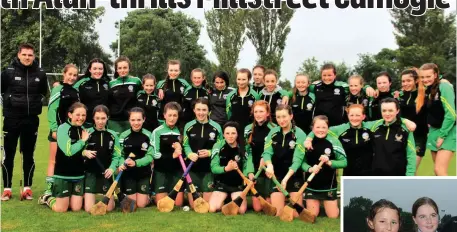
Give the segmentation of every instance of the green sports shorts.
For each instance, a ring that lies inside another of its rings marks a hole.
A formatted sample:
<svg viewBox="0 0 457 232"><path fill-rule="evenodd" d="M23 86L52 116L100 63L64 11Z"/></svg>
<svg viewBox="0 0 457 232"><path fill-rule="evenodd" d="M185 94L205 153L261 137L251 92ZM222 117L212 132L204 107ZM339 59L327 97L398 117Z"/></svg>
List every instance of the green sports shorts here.
<svg viewBox="0 0 457 232"><path fill-rule="evenodd" d="M83 196L84 192L84 179L63 179L55 177L54 176L54 181L52 189L52 195L55 197L60 198L69 197L73 195L76 196Z"/></svg>
<svg viewBox="0 0 457 232"><path fill-rule="evenodd" d="M176 173L170 172L162 172L155 170L153 176L153 181L152 183L154 192L157 193L168 193L173 189L175 185L182 176L182 172L174 172ZM185 182L185 180L181 186L180 191L181 192L182 192L186 186Z"/></svg>
<svg viewBox="0 0 457 232"><path fill-rule="evenodd" d="M338 198L337 194L337 190L323 191L315 191L308 189L306 189L305 192L305 199L324 200L324 201L327 200L328 201L337 200Z"/></svg>
<svg viewBox="0 0 457 232"><path fill-rule="evenodd" d="M102 175L88 172L85 173L84 186L85 184L84 192L86 193L99 194L97 193L105 194L108 190L113 182L113 181L112 177L108 179L104 178Z"/></svg>
<svg viewBox="0 0 457 232"><path fill-rule="evenodd" d="M301 173L297 173L299 174L294 174L288 181L286 187L286 191L290 193L293 192L298 192L304 183L303 174ZM280 192L275 184L272 181L271 189L272 191L270 192Z"/></svg>
<svg viewBox="0 0 457 232"><path fill-rule="evenodd" d="M195 187L197 192L212 192L214 189L214 180L213 175L211 172L205 173L207 172L190 172L190 176Z"/></svg>
<svg viewBox="0 0 457 232"><path fill-rule="evenodd" d="M149 177L145 177L138 179L136 179L127 177L125 178L121 178L121 191L126 194L130 195L138 193L143 194L149 194L150 192L150 179Z"/></svg>
<svg viewBox="0 0 457 232"><path fill-rule="evenodd" d="M272 186L275 184L270 179L265 176L259 176L256 181L255 188L260 195L261 196L265 198L269 198L271 194L272 190Z"/></svg>
<svg viewBox="0 0 457 232"><path fill-rule="evenodd" d="M219 181L216 181L214 187L214 191L224 192L230 194L236 192L240 192L244 190L245 186L241 185L237 186L233 186L225 184Z"/></svg>
<svg viewBox="0 0 457 232"><path fill-rule="evenodd" d="M456 150L456 126L455 123L453 127L451 130L446 138L445 138L443 143L439 149L436 146L436 142L439 136L439 130L441 129L431 127L429 128L429 132L427 142L427 149L434 151L443 150L447 150L455 152Z"/></svg>

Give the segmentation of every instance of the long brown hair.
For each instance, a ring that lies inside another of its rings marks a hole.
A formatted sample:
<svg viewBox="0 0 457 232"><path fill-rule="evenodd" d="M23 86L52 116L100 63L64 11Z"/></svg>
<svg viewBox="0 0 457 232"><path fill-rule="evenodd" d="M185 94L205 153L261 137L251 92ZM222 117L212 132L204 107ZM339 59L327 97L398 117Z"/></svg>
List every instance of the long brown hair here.
<svg viewBox="0 0 457 232"><path fill-rule="evenodd" d="M292 107L290 105L280 104L275 108L276 114L279 111L283 110L287 111L289 115L293 115ZM291 126L292 138L295 139L296 139L295 133L296 125L294 119L292 118L291 122Z"/></svg>
<svg viewBox="0 0 457 232"><path fill-rule="evenodd" d="M294 103L296 100L296 94L298 90L295 83L294 84L293 93L292 99L291 103ZM302 76L306 77L308 81L308 85L309 85L310 79L308 74L306 74L300 73L296 75L295 78L294 82L296 81L296 80L298 76Z"/></svg>
<svg viewBox="0 0 457 232"><path fill-rule="evenodd" d="M178 60L169 60L167 63L167 73L168 71L168 69L170 65L179 65L181 69L181 62ZM168 72L165 78L165 81L163 86L163 90L164 92L167 91L168 87L168 85L167 81L170 79L168 74Z"/></svg>
<svg viewBox="0 0 457 232"><path fill-rule="evenodd" d="M428 101L430 104L435 97L438 91L439 87L440 80L439 79L439 69L437 65L433 63L425 63L427 64L423 64L420 68L420 70L433 70L436 75L436 77L431 87L430 95Z"/></svg>
<svg viewBox="0 0 457 232"><path fill-rule="evenodd" d="M416 84L417 89L416 106L416 113L419 113L424 104L425 100L425 88L423 84L420 80L418 75L419 71L416 67L411 67L411 68L404 70L401 74L401 76L406 75L410 75L413 77Z"/></svg>
<svg viewBox="0 0 457 232"><path fill-rule="evenodd" d="M255 102L254 103L251 108L251 115L254 115L254 110L256 106L260 106L264 107L267 113L269 114L265 123L269 124L270 122L271 124L271 111L270 106L267 101L261 100ZM256 120L254 118L252 125L252 130L249 136L248 140L248 144L251 144L252 142L252 138L254 133L254 129L256 124Z"/></svg>
<svg viewBox="0 0 457 232"><path fill-rule="evenodd" d="M128 63L129 71L130 73L131 66L131 62L128 57L124 56L121 56L117 58L114 63L115 64L115 68L114 77L115 78L119 77L119 75L117 71L118 63L122 62L126 62Z"/></svg>

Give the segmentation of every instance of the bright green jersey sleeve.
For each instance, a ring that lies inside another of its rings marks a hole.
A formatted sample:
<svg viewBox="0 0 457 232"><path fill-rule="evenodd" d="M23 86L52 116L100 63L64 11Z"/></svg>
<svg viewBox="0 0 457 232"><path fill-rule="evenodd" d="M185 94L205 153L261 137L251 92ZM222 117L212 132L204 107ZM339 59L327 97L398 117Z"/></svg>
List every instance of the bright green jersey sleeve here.
<svg viewBox="0 0 457 232"><path fill-rule="evenodd" d="M166 80L160 80L157 85L158 90L159 89L162 89L164 85L165 81Z"/></svg>
<svg viewBox="0 0 457 232"><path fill-rule="evenodd" d="M153 143L150 139L149 144L149 146L143 158L136 160L136 166L138 167L142 167L150 165L153 160L153 151L154 153L153 147ZM151 138L151 133L145 129L142 129L142 133L148 137L146 138Z"/></svg>
<svg viewBox="0 0 457 232"><path fill-rule="evenodd" d="M350 124L349 123L345 123L337 126L333 126L329 128L328 134L337 138L339 138L339 136L350 128ZM309 138L313 139L315 135L314 134L312 131L308 134L307 138Z"/></svg>
<svg viewBox="0 0 457 232"><path fill-rule="evenodd" d="M214 121L210 119L209 122L209 124L215 127L218 133L218 135L216 143L224 140L222 129L220 125ZM212 150L213 149L209 150L209 151L211 155Z"/></svg>
<svg viewBox="0 0 457 232"><path fill-rule="evenodd" d="M333 148L335 155L335 160L331 160L332 164L331 167L335 169L344 168L347 166L347 160L345 152L342 145L337 137L327 136L327 140L331 142L333 146Z"/></svg>
<svg viewBox="0 0 457 232"><path fill-rule="evenodd" d="M294 171L294 173L302 166L305 153L304 142L306 138L306 134L301 130L298 128L297 127L296 136L297 140L296 141L296 145L294 149L293 159L292 160L292 164L289 168L289 169Z"/></svg>
<svg viewBox="0 0 457 232"><path fill-rule="evenodd" d="M227 119L230 119L231 117L231 113L232 115L231 110L232 112L231 108L232 110L231 100L233 96L238 90L239 89L235 89L227 95L226 100L226 109Z"/></svg>
<svg viewBox="0 0 457 232"><path fill-rule="evenodd" d="M60 94L61 90L63 87L62 85L58 85L52 89L48 105L48 112L47 116L50 129L53 132L57 131L58 126L57 119L57 112L59 107L60 101Z"/></svg>
<svg viewBox="0 0 457 232"><path fill-rule="evenodd" d="M151 143L153 151L153 158L155 159L159 159L162 155L160 151L160 137L162 130L163 126L164 125L160 126L153 131L151 139Z"/></svg>
<svg viewBox="0 0 457 232"><path fill-rule="evenodd" d="M184 128L184 132L183 145L184 151L187 157L193 152L190 146L188 132L189 128L191 128L196 122L197 121L193 120L187 123L186 124Z"/></svg>
<svg viewBox="0 0 457 232"><path fill-rule="evenodd" d="M345 94L348 95L349 93L349 85L345 82L339 81L335 81L335 86L339 86L343 87Z"/></svg>
<svg viewBox="0 0 457 232"><path fill-rule="evenodd" d="M189 88L192 86L183 78L178 78L179 81L183 84L184 88Z"/></svg>
<svg viewBox="0 0 457 232"><path fill-rule="evenodd" d="M279 92L281 97L287 96L288 98L289 96L289 92L283 89L281 89L277 92Z"/></svg>
<svg viewBox="0 0 457 232"><path fill-rule="evenodd" d="M224 167L220 165L220 159L219 155L220 149L224 146L225 142L226 141L222 141L215 144L214 144L211 155L211 165L210 163L212 173L215 174L221 174L225 172Z"/></svg>
<svg viewBox="0 0 457 232"><path fill-rule="evenodd" d="M277 129L278 127L271 129L269 133L266 138L264 148L264 152L262 153L262 157L264 160L264 162L270 161L271 162L272 157L274 154L273 148L272 145L272 138L275 133L277 133L278 129Z"/></svg>
<svg viewBox="0 0 457 232"><path fill-rule="evenodd" d="M245 144L245 150L248 154L252 156L252 148L249 142L249 137L251 133L252 129L252 123L248 124L245 128L244 133L245 142L246 146Z"/></svg>
<svg viewBox="0 0 457 232"><path fill-rule="evenodd" d="M79 91L79 88L81 85L91 79L89 78L91 77L85 77L81 79L74 84L73 87L74 88Z"/></svg>
<svg viewBox="0 0 457 232"><path fill-rule="evenodd" d="M116 170L119 165L119 163L121 159L121 152L119 138L117 135L117 133L113 131L108 129L107 131L112 135L115 141L114 142L114 148L112 156L112 161L110 165L109 169L114 170L112 171Z"/></svg>
<svg viewBox="0 0 457 232"><path fill-rule="evenodd" d="M71 127L68 123L63 123L65 124L60 125L57 130L57 144L59 148L62 152L63 151L66 156L72 156L77 153L84 149L85 145L84 141L80 139L76 143L72 144L71 143L71 139L69 136L69 131Z"/></svg>
<svg viewBox="0 0 457 232"><path fill-rule="evenodd" d="M448 134L451 133L455 133L455 131L451 131L451 130L456 122L456 118L455 93L453 87L448 83L441 83L440 82L439 87L441 94L440 99L442 103L444 111L444 120L440 129L439 133L439 137L444 139L445 138L450 135Z"/></svg>
<svg viewBox="0 0 457 232"><path fill-rule="evenodd" d="M407 149L407 153L406 151L407 157L407 163L406 172L406 176L414 176L416 171L416 151L415 147L416 147L415 143L414 136L413 132L409 132L408 134Z"/></svg>
<svg viewBox="0 0 457 232"><path fill-rule="evenodd" d="M384 121L383 119L379 119L379 120L370 121L362 122L362 126L365 128L370 130L373 131L375 130L380 124L381 126Z"/></svg>
<svg viewBox="0 0 457 232"><path fill-rule="evenodd" d="M252 155L251 155L248 153L246 153L246 160L243 165L243 173L246 177L249 173L254 173L254 167L253 162Z"/></svg>

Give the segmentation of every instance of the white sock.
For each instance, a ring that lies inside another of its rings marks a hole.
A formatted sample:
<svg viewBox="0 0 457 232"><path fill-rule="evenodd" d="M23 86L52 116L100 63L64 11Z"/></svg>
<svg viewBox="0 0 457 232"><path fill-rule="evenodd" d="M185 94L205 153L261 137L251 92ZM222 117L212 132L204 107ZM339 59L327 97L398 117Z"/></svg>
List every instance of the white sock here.
<svg viewBox="0 0 457 232"><path fill-rule="evenodd" d="M29 190L31 190L30 187L24 187L24 191Z"/></svg>
<svg viewBox="0 0 457 232"><path fill-rule="evenodd" d="M7 190L12 191L12 188L4 188L4 192L5 191Z"/></svg>

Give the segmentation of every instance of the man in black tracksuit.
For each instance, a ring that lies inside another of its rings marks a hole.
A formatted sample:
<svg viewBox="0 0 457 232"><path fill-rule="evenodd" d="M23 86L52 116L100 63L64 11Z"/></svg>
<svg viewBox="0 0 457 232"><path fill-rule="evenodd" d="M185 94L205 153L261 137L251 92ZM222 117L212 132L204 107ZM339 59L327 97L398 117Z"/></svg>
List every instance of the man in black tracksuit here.
<svg viewBox="0 0 457 232"><path fill-rule="evenodd" d="M47 78L45 72L39 67L34 55L34 48L30 45L24 44L19 47L17 57L14 58L10 66L1 73L1 92L3 100L3 112L4 120L3 124L4 140L4 155L2 165L4 192L2 196L2 200L9 200L11 197L11 190L14 160L18 140L20 137L20 149L23 155L24 187L24 198L32 200L32 195L31 190L33 175L35 167L33 156L36 142L39 123L38 115L42 113L42 101L47 92Z"/></svg>

